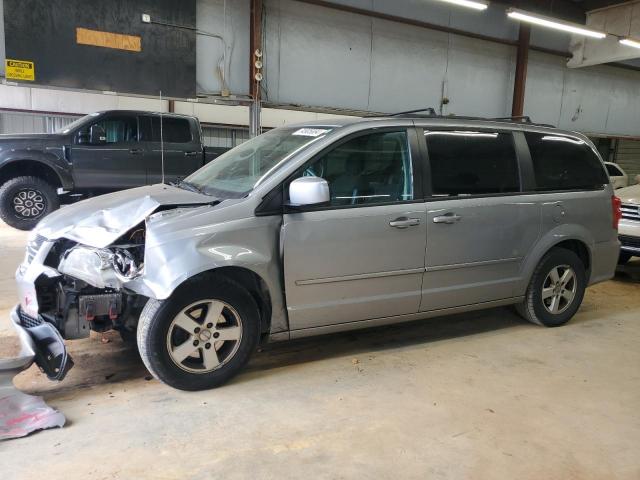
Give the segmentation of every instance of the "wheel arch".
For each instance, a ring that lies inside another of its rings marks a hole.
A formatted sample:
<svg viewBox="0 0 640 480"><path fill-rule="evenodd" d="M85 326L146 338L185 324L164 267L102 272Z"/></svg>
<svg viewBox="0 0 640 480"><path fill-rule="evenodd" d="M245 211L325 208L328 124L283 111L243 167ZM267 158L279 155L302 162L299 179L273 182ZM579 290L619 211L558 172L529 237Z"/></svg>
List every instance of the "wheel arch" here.
<svg viewBox="0 0 640 480"><path fill-rule="evenodd" d="M222 266L215 268L205 270L186 279L175 288L174 292L182 289L189 288L195 283L208 283L216 276L222 276L231 280L237 283L248 291L258 306L261 322L261 334L269 333L271 327L272 307L272 298L266 281L256 272L247 268L238 266Z"/></svg>
<svg viewBox="0 0 640 480"><path fill-rule="evenodd" d="M61 188L64 184L63 180L56 170L50 165L42 161L31 159L21 159L8 162L0 166L0 185L13 178L23 176L33 176L41 179L49 183L55 188Z"/></svg>
<svg viewBox="0 0 640 480"><path fill-rule="evenodd" d="M515 295L520 296L524 295L536 267L545 255L551 250L555 248L563 248L571 251L577 255L584 264L588 285L590 282L593 260L593 251L595 242L588 230L581 226L577 225L564 225L558 227L540 239L532 251L525 260L522 272L521 282L517 285Z"/></svg>

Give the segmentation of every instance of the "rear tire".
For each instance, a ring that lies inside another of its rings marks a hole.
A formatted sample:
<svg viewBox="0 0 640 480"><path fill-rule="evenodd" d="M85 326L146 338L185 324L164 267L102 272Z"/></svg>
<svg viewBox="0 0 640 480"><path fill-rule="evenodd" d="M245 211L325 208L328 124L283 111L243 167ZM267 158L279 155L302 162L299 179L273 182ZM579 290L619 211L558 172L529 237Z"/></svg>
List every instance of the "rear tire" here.
<svg viewBox="0 0 640 480"><path fill-rule="evenodd" d="M624 252L621 252L619 255L618 261L618 265L625 265L631 259L632 255Z"/></svg>
<svg viewBox="0 0 640 480"><path fill-rule="evenodd" d="M554 248L543 257L534 272L527 289L524 302L515 306L518 312L524 319L536 324L549 327L561 326L568 322L574 315L580 306L583 299L586 286L586 274L584 265L578 256L572 251L562 248Z"/></svg>
<svg viewBox="0 0 640 480"><path fill-rule="evenodd" d="M0 218L9 225L20 230L32 230L42 218L59 208L59 200L55 188L45 181L37 177L29 176L23 176L10 179L0 187Z"/></svg>
<svg viewBox="0 0 640 480"><path fill-rule="evenodd" d="M177 389L194 391L215 388L225 383L241 370L257 347L260 336L260 320L258 308L251 294L239 284L225 277L216 275L207 281L177 290L169 299L161 301L150 299L142 311L137 330L137 341L140 354L145 365L153 376L164 383Z"/></svg>

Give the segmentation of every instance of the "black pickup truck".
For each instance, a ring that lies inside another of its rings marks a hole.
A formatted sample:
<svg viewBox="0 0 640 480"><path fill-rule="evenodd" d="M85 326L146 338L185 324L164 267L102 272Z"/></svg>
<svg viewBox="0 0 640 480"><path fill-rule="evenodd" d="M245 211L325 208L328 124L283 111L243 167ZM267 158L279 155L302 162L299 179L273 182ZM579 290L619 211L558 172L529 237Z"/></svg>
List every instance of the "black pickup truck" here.
<svg viewBox="0 0 640 480"><path fill-rule="evenodd" d="M42 217L59 207L61 193L92 195L162 182L162 150L164 154L164 182L175 182L188 175L219 155L224 150L203 147L201 127L197 118L173 114L118 110L93 113L80 118L56 133L48 134L0 135L0 218L13 227L24 230L31 230Z"/></svg>

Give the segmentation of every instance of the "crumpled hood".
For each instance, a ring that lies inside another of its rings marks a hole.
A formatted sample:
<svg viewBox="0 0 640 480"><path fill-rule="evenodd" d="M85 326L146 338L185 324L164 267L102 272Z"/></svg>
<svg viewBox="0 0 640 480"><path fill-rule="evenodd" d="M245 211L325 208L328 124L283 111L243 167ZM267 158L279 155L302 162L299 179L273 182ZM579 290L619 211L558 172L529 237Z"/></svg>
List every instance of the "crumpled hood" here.
<svg viewBox="0 0 640 480"><path fill-rule="evenodd" d="M85 245L101 248L108 246L129 230L144 220L161 206L196 206L218 202L214 197L163 184L131 189L88 199L62 208L46 217L36 227L36 233L48 239L67 238Z"/></svg>
<svg viewBox="0 0 640 480"><path fill-rule="evenodd" d="M640 184L622 188L615 191L615 195L619 197L623 203L630 203L640 205Z"/></svg>

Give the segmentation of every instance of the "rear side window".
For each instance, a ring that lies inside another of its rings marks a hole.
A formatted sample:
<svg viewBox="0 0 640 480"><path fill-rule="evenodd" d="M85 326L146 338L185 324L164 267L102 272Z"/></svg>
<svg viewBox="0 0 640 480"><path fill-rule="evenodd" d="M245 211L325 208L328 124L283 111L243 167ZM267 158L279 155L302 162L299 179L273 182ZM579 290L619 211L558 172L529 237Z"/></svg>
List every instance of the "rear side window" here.
<svg viewBox="0 0 640 480"><path fill-rule="evenodd" d="M432 191L434 195L447 196L492 194L518 192L520 188L518 164L512 134L487 131L441 130L437 131L425 131L431 172Z"/></svg>
<svg viewBox="0 0 640 480"><path fill-rule="evenodd" d="M607 171L610 176L622 176L624 175L622 171L619 168L612 164L605 164Z"/></svg>
<svg viewBox="0 0 640 480"><path fill-rule="evenodd" d="M162 117L162 134L164 142L173 143L188 143L192 141L191 129L188 120L179 118L169 117ZM140 116L140 132L142 141L160 142L160 116Z"/></svg>
<svg viewBox="0 0 640 480"><path fill-rule="evenodd" d="M163 117L163 131L164 141L174 143L187 143L191 141L191 132L189 122L185 119L167 117Z"/></svg>
<svg viewBox="0 0 640 480"><path fill-rule="evenodd" d="M525 132L526 139L531 153L536 183L536 191L589 189L600 188L608 182L602 164L599 159L587 143L580 139L558 135Z"/></svg>

